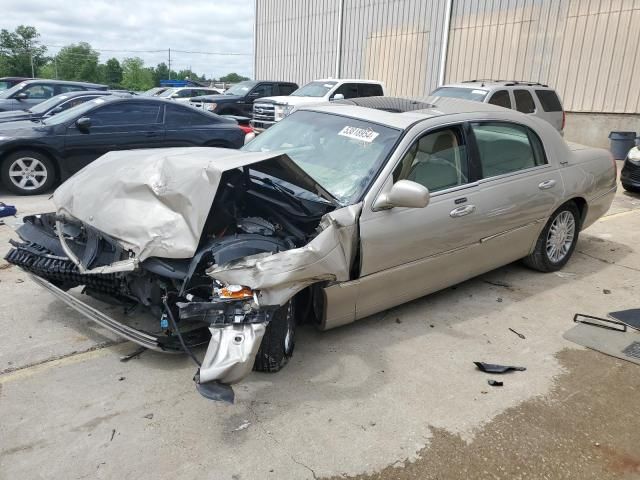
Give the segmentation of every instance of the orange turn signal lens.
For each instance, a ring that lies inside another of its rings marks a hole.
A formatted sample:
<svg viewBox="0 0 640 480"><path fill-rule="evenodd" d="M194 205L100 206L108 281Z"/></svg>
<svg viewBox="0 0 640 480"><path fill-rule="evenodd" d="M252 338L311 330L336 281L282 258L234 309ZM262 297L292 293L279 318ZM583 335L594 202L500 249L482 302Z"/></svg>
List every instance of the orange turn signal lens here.
<svg viewBox="0 0 640 480"><path fill-rule="evenodd" d="M231 285L221 288L218 294L220 298L232 299L236 299L253 298L253 292L250 288L239 285Z"/></svg>

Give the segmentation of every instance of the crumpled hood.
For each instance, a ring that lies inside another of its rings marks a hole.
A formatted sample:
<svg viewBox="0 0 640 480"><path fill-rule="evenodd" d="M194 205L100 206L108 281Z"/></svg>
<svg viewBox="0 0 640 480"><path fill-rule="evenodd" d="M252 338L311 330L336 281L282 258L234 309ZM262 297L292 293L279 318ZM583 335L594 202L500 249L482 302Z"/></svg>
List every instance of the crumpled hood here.
<svg viewBox="0 0 640 480"><path fill-rule="evenodd" d="M323 196L322 188L285 154L270 152L251 152L209 147L184 147L110 152L93 162L66 181L54 192L53 199L58 214L67 218L79 220L120 242L124 248L133 251L138 262L150 257L179 258L190 258L195 254L201 234L224 172L249 165L254 169L274 176Z"/></svg>

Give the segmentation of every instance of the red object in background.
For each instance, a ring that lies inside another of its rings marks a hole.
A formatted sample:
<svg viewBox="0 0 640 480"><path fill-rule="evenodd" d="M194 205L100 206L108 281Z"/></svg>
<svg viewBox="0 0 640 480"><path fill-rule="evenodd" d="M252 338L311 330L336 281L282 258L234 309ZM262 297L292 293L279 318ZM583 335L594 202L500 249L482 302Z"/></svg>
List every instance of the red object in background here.
<svg viewBox="0 0 640 480"><path fill-rule="evenodd" d="M249 126L242 125L238 125L240 129L242 129L245 134L253 133L253 128Z"/></svg>

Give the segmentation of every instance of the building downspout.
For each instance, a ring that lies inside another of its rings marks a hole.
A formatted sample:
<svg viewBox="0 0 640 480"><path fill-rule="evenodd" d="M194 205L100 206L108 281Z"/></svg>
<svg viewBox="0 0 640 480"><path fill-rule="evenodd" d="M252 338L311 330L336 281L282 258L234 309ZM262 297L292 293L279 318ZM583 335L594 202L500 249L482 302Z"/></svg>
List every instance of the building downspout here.
<svg viewBox="0 0 640 480"><path fill-rule="evenodd" d="M438 87L443 85L445 80L446 65L447 59L448 48L449 34L451 19L452 8L453 0L448 0L445 15L445 22L443 32L442 43L442 47L440 57L440 64L438 82Z"/></svg>
<svg viewBox="0 0 640 480"><path fill-rule="evenodd" d="M342 36L343 28L343 18L344 0L339 0L339 5L338 28L338 37L336 53L335 78L341 78L341 66L342 50L343 34Z"/></svg>
<svg viewBox="0 0 640 480"><path fill-rule="evenodd" d="M258 0L254 0L254 16L253 37L254 35L253 44L253 76L254 80L257 79L257 36L258 14L257 10L258 6Z"/></svg>

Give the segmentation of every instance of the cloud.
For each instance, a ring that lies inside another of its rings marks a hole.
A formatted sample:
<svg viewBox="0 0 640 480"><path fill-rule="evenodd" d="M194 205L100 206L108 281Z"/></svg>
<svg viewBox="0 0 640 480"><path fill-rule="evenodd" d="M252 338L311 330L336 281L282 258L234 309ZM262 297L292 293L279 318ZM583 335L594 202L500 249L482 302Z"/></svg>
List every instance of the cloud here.
<svg viewBox="0 0 640 480"><path fill-rule="evenodd" d="M254 0L194 0L183 2L168 0L93 0L89 2L81 0L65 0L53 3L49 0L3 0L1 28L12 30L20 24L35 26L40 34L41 43L48 46L48 54L55 54L60 46L83 41L100 51L103 62L112 57L120 59L139 55L149 67L168 60L168 49L171 48L172 69L176 71L189 68L199 74L217 77L232 72L251 77L253 73L253 42ZM239 53L248 55L208 55L182 52L196 52ZM124 50L140 50L146 52L128 52Z"/></svg>

